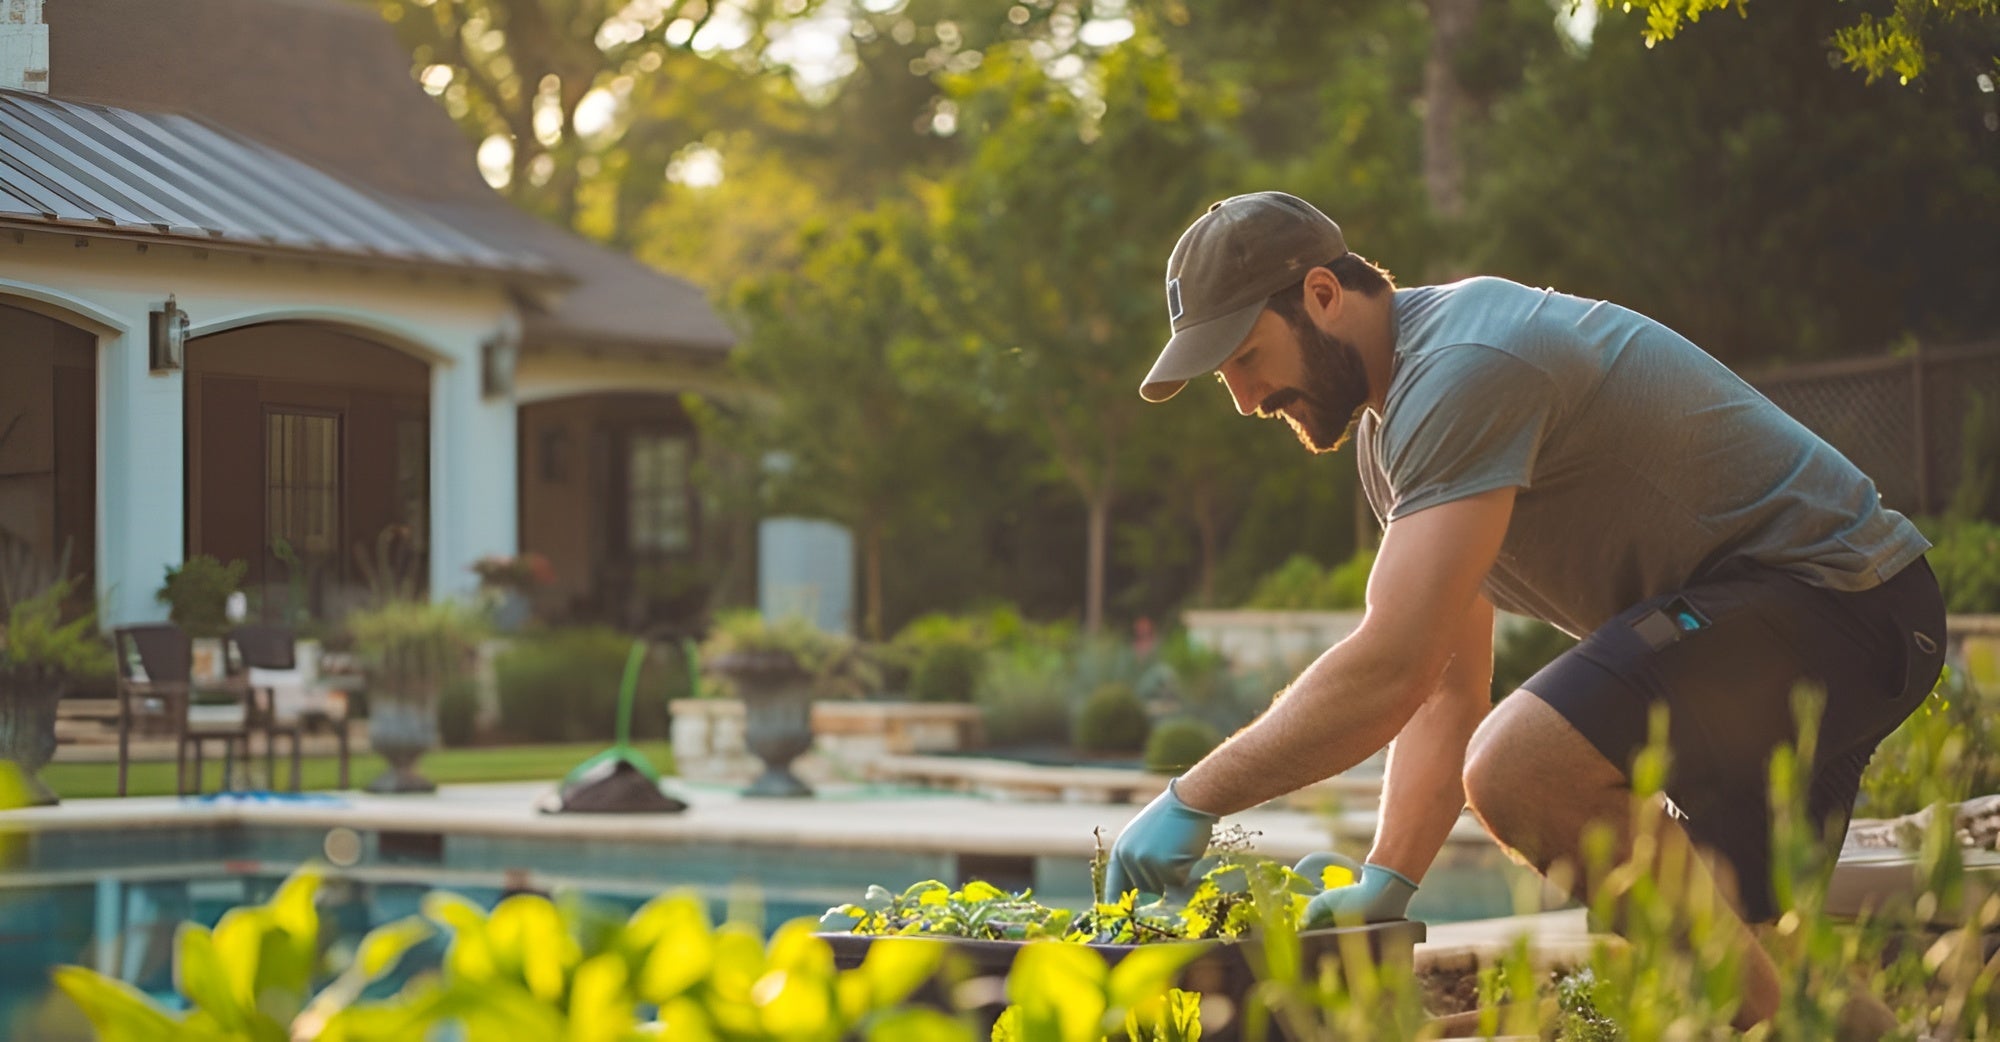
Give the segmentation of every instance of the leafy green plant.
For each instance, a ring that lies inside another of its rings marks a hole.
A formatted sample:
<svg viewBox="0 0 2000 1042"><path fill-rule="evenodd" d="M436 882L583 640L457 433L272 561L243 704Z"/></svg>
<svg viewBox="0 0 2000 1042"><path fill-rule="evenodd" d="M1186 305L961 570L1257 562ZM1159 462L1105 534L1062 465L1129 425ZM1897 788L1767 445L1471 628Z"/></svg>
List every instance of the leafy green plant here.
<svg viewBox="0 0 2000 1042"><path fill-rule="evenodd" d="M1121 1034L1132 1042L1196 1042L1201 1036L1199 995L1168 986L1194 954L1181 945L1134 952L1109 968L1094 952L1056 943L1029 944L1016 959L1007 980L1011 995L1018 995L1015 1004L1004 1011L991 1032L991 1042L1094 1042Z"/></svg>
<svg viewBox="0 0 2000 1042"><path fill-rule="evenodd" d="M711 926L703 902L693 894L666 894L621 921L605 919L583 904L521 894L503 900L490 912L442 890L427 896L421 915L372 930L324 988L311 992L319 967L318 874L309 870L293 875L268 905L231 910L213 932L193 924L181 927L174 978L189 1011L171 1012L131 987L79 966L61 967L55 982L86 1014L106 1042L269 1042L294 1038L363 1042L452 1037L481 1042L527 1038L604 1042L650 1037L757 1040L869 1038L972 1040L967 1025L941 1012L905 1006L912 991L938 973L943 953L928 945L881 944L857 970L835 971L831 952L805 919L785 925L767 941L745 924ZM452 936L439 973L418 976L391 998L364 999L362 990L442 926ZM1147 996L1161 994L1166 984L1155 975L1141 983Z"/></svg>
<svg viewBox="0 0 2000 1042"><path fill-rule="evenodd" d="M791 615L770 621L757 611L738 611L719 614L707 639L700 645L700 661L706 665L728 656L786 656L796 663L810 678L817 696L826 698L858 698L881 690L881 670L860 644L850 638L827 633L805 619ZM726 684L726 677L717 677Z"/></svg>
<svg viewBox="0 0 2000 1042"><path fill-rule="evenodd" d="M224 565L209 555L199 555L184 561L179 567L167 566L163 585L155 594L159 601L170 606L169 619L193 638L219 638L227 633L231 624L226 612L229 595L240 590L248 565L240 559Z"/></svg>
<svg viewBox="0 0 2000 1042"><path fill-rule="evenodd" d="M1948 665L1931 695L1880 745L1863 778L1856 812L1867 817L1889 817L1909 814L1937 804L2000 791L2000 713L1989 698Z"/></svg>
<svg viewBox="0 0 2000 1042"><path fill-rule="evenodd" d="M484 619L477 611L455 601L392 600L348 615L344 625L351 635L357 655L365 662L378 685L388 696L422 700L436 698L448 685L468 674L476 644L485 633Z"/></svg>
<svg viewBox="0 0 2000 1042"><path fill-rule="evenodd" d="M976 692L974 701L982 708L986 733L991 743L1001 746L1032 743L1060 744L1069 741L1071 712L1066 660L1060 650L1033 645L1024 645L994 651Z"/></svg>
<svg viewBox="0 0 2000 1042"><path fill-rule="evenodd" d="M1151 725L1144 705L1130 684L1114 681L1098 686L1080 707L1072 733L1073 744L1080 749L1092 752L1139 752L1144 748Z"/></svg>
<svg viewBox="0 0 2000 1042"><path fill-rule="evenodd" d="M917 701L932 702L965 702L971 700L984 670L987 652L979 644L969 641L937 641L926 647L918 659L910 681L910 696Z"/></svg>
<svg viewBox="0 0 2000 1042"><path fill-rule="evenodd" d="M2000 613L2000 524L1983 521L1926 519L1919 524L1934 545L1925 556L1937 578L1945 599L1947 611L1963 613Z"/></svg>
<svg viewBox="0 0 2000 1042"><path fill-rule="evenodd" d="M495 671L501 730L515 739L542 741L610 740L614 733L619 687L633 638L606 627L566 627L524 634L514 639L496 656ZM636 737L663 737L668 731L667 701L688 696L691 684L683 654L655 649L649 654L635 691L632 734Z"/></svg>
<svg viewBox="0 0 2000 1042"><path fill-rule="evenodd" d="M1324 571L1319 562L1304 554L1295 554L1258 581L1245 605L1251 608L1285 610L1305 608L1315 600L1324 576Z"/></svg>
<svg viewBox="0 0 2000 1042"><path fill-rule="evenodd" d="M15 601L8 611L5 628L0 628L0 669L15 674L62 681L106 679L113 673L114 658L96 631L93 611L66 622L62 619L63 605L70 595L73 580L61 579L31 597Z"/></svg>
<svg viewBox="0 0 2000 1042"><path fill-rule="evenodd" d="M322 963L318 915L314 902L321 878L309 868L293 874L266 905L231 909L212 930L190 922L180 927L176 944L175 983L188 1008L184 1013L168 1011L130 985L79 966L62 966L54 972L55 983L85 1014L105 1042L212 1042L216 1040L282 1040L295 1037L339 1039L386 1039L395 1036L379 1031L355 1031L356 1021L367 1021L372 1011L354 1007L364 987L393 969L405 953L432 934L432 927L412 917L376 928L361 941L352 958L317 995L311 989Z"/></svg>
<svg viewBox="0 0 2000 1042"><path fill-rule="evenodd" d="M1144 754L1145 769L1158 773L1177 773L1198 762L1222 742L1223 736L1218 730L1203 720L1190 717L1178 717L1163 721L1153 729L1147 739Z"/></svg>
<svg viewBox="0 0 2000 1042"><path fill-rule="evenodd" d="M871 936L918 936L1020 941L1052 939L1075 943L1139 944L1241 938L1270 910L1297 922L1318 886L1284 865L1246 852L1214 854L1214 861L1183 903L1159 900L1140 904L1137 891L1127 891L1118 901L1098 902L1082 913L1040 905L1029 890L1009 892L977 879L956 890L937 880L922 881L898 893L871 885L860 902L831 907L822 917L821 926Z"/></svg>
<svg viewBox="0 0 2000 1042"><path fill-rule="evenodd" d="M1315 559L1303 554L1295 554L1259 581L1246 602L1246 607L1273 610L1355 610L1365 606L1367 582L1372 569L1375 553L1364 549L1333 569L1323 569Z"/></svg>

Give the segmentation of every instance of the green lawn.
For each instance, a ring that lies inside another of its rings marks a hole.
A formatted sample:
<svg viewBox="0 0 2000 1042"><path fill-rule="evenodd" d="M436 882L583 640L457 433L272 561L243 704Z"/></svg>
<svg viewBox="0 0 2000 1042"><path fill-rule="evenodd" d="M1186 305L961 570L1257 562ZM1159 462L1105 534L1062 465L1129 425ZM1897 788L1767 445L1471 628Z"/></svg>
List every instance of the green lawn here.
<svg viewBox="0 0 2000 1042"><path fill-rule="evenodd" d="M443 749L425 754L419 765L420 773L440 784L498 781L555 780L605 746L594 742L576 744ZM39 772L42 779L63 799L116 796L116 763L71 763L52 763ZM171 795L175 791L173 762L143 762L130 765L128 795ZM337 783L337 757L306 757L303 761L303 788L310 790L332 789ZM370 753L351 758L349 783L356 788L364 786L386 767L383 759ZM637 748L656 768L671 774L673 761L669 742L639 742ZM221 763L211 758L205 762L204 790L213 791L219 786ZM289 782L289 767L281 744L276 769L280 783ZM262 757L257 764L261 784Z"/></svg>

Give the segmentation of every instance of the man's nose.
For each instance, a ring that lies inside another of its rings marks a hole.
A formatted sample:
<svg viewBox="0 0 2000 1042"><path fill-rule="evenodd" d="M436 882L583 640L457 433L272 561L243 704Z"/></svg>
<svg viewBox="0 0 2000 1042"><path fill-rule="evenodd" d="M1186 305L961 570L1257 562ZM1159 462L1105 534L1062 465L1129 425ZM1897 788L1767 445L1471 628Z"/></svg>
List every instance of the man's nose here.
<svg viewBox="0 0 2000 1042"><path fill-rule="evenodd" d="M1261 384L1245 378L1238 374L1225 373L1223 378L1239 414L1246 416L1252 415L1266 396L1261 390Z"/></svg>

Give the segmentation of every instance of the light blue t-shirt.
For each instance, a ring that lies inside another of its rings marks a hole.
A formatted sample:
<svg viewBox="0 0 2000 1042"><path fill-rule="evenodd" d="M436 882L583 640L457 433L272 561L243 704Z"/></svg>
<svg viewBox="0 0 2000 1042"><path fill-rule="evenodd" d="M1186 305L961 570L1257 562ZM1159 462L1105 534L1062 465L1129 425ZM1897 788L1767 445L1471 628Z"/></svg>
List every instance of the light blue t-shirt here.
<svg viewBox="0 0 2000 1042"><path fill-rule="evenodd" d="M1382 413L1366 412L1356 436L1362 485L1378 517L1386 523L1434 505L1504 486L1519 487L1512 522L1484 589L1497 607L1550 622L1574 635L1584 635L1639 600L1683 588L1728 561L1745 557L1825 588L1854 592L1876 586L1922 555L1929 545L1907 518L1883 506L1873 482L1841 454L1696 346L1655 320L1615 305L1484 277L1448 285L1394 291L1395 366Z"/></svg>

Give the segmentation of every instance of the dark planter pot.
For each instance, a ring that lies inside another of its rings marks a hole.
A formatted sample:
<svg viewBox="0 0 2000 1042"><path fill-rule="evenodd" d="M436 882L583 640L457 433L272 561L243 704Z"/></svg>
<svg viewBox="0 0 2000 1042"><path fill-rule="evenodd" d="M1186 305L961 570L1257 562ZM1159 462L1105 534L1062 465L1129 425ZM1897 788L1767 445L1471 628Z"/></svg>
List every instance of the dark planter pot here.
<svg viewBox="0 0 2000 1042"><path fill-rule="evenodd" d="M1182 989L1227 1000L1228 1018L1220 1024L1203 1023L1203 1039L1234 1040L1241 1036L1242 1014L1256 980L1254 941L1189 941L1206 949L1182 970L1176 985ZM1358 927L1315 930L1300 933L1305 975L1312 976L1323 958L1342 958L1361 951L1376 965L1398 964L1407 967L1413 962L1414 946L1426 938L1426 927L1421 921L1400 920ZM1004 980L1016 956L1028 942L921 937L912 940L949 946L976 978ZM981 1032L988 1031L1007 1005L1000 987L951 988L935 979L913 996L913 1001L954 1013L953 995L976 994L992 998L969 1011L978 1020ZM845 933L820 933L833 949L836 965L843 970L859 967L874 942L883 938ZM1114 944L1086 944L1113 964L1141 946ZM1285 1037L1274 1021L1272 1036Z"/></svg>
<svg viewBox="0 0 2000 1042"><path fill-rule="evenodd" d="M57 705L64 691L60 682L37 677L0 675L0 757L14 763L18 768L31 805L53 805L59 799L37 776L38 771L51 760L56 748L55 724Z"/></svg>
<svg viewBox="0 0 2000 1042"><path fill-rule="evenodd" d="M745 744L764 763L764 771L742 794L754 797L803 797L813 795L813 790L790 771L790 763L812 747L811 710L811 677L790 654L780 652L742 652L719 656L708 663L708 670L730 680L745 708Z"/></svg>
<svg viewBox="0 0 2000 1042"><path fill-rule="evenodd" d="M366 791L377 793L431 793L437 786L418 771L417 764L423 754L438 745L438 700L434 697L400 695L383 692L372 697L368 719L370 745L388 764L388 768L366 786Z"/></svg>

